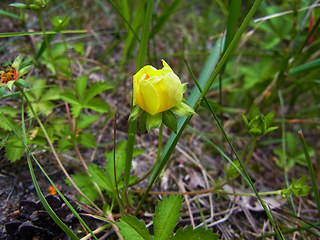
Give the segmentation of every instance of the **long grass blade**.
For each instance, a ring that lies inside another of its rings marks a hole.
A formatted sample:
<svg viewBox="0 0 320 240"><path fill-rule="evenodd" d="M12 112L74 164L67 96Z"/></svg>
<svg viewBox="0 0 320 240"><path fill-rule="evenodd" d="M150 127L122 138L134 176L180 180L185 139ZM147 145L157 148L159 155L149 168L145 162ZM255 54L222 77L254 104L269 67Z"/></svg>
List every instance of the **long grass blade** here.
<svg viewBox="0 0 320 240"><path fill-rule="evenodd" d="M43 32L36 31L30 32L32 31L29 31L25 32L14 32L0 33L0 38L9 37L23 36L32 35L43 35ZM77 34L86 33L89 31L85 30L63 30L59 33L68 34ZM55 31L46 31L46 34L49 35L54 35L58 33L60 32Z"/></svg>
<svg viewBox="0 0 320 240"><path fill-rule="evenodd" d="M153 38L161 29L169 19L171 15L173 15L184 1L185 0L175 0L171 2L171 3L162 13L158 19L156 23L152 29L152 31L150 35L150 38Z"/></svg>
<svg viewBox="0 0 320 240"><path fill-rule="evenodd" d="M318 210L318 216L320 216L320 203L319 192L315 175L312 163L309 152L307 148L307 144L304 137L302 130L300 130L299 133L300 139L301 139L307 163L310 176L312 184L313 191L314 193L317 206Z"/></svg>

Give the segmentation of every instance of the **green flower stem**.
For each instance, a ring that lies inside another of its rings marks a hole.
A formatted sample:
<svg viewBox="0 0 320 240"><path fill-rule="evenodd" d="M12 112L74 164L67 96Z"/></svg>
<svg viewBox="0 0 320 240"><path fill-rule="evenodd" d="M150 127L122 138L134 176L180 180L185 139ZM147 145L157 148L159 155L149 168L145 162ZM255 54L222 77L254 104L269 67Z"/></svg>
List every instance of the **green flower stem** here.
<svg viewBox="0 0 320 240"><path fill-rule="evenodd" d="M149 31L152 17L154 0L148 0L147 5L146 13L143 27L141 38L136 71L140 70L140 68L142 68L145 63L146 56L147 52L149 36ZM129 120L128 139L127 141L126 158L124 174L124 182L125 186L129 185L130 172L132 161L133 152L135 140L135 136L137 125L137 120Z"/></svg>
<svg viewBox="0 0 320 240"><path fill-rule="evenodd" d="M156 160L151 170L150 170L140 179L139 179L129 186L131 186L135 185L141 182L147 178L154 170L158 163L159 162L162 150L163 138L163 122L160 126L159 130L158 147L157 155Z"/></svg>
<svg viewBox="0 0 320 240"><path fill-rule="evenodd" d="M41 28L43 36L48 52L49 55L51 59L53 66L55 70L55 74L57 74L56 64L55 63L49 43L46 32L42 17L41 11L36 11L38 16L39 21Z"/></svg>
<svg viewBox="0 0 320 240"><path fill-rule="evenodd" d="M34 110L27 96L21 87L17 86L17 87L23 96L31 110L46 138L49 145L57 161L59 166L68 179L77 191L95 208L96 208L97 211L102 214L103 212L100 208L87 197L79 188L75 183L66 170L63 165L51 141L45 128L42 123L37 114Z"/></svg>
<svg viewBox="0 0 320 240"><path fill-rule="evenodd" d="M251 158L253 153L256 146L257 138L256 136L253 136L251 147L246 159L245 163L243 164L246 166Z"/></svg>

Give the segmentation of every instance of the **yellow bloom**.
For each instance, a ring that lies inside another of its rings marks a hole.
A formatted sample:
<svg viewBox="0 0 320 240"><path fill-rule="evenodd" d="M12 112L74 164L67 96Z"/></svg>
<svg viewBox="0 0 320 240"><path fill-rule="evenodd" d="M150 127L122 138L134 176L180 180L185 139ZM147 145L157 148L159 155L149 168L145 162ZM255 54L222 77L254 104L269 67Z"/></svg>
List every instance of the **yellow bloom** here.
<svg viewBox="0 0 320 240"><path fill-rule="evenodd" d="M138 105L147 112L152 115L168 110L176 106L181 103L183 94L183 86L179 78L173 71L167 63L162 59L163 68L158 70L153 67L148 65L139 70L133 77L133 106Z"/></svg>

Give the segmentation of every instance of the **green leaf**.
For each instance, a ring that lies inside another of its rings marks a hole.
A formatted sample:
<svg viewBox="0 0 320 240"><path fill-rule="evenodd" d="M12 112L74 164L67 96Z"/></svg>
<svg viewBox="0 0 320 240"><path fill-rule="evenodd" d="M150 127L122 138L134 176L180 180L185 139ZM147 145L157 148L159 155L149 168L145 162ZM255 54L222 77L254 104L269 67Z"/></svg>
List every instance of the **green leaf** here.
<svg viewBox="0 0 320 240"><path fill-rule="evenodd" d="M170 195L170 198L164 197L161 203L159 200L159 203L155 210L155 217L153 217L154 227L154 239L157 240L167 240L172 233L173 230L177 224L177 220L179 219L181 215L180 211L182 206L183 198L182 200L181 196L175 195Z"/></svg>
<svg viewBox="0 0 320 240"><path fill-rule="evenodd" d="M41 101L43 101L58 100L60 97L60 91L57 86L52 86L54 87L50 87L50 89L44 93L41 97Z"/></svg>
<svg viewBox="0 0 320 240"><path fill-rule="evenodd" d="M96 140L95 136L90 133L82 132L79 137L78 142L79 143L84 146L88 148L92 148L96 147Z"/></svg>
<svg viewBox="0 0 320 240"><path fill-rule="evenodd" d="M97 183L99 187L108 191L112 192L116 189L115 188L109 175L105 172L98 166L94 164L89 164L88 166L88 170L91 175L93 180Z"/></svg>
<svg viewBox="0 0 320 240"><path fill-rule="evenodd" d="M272 122L274 118L275 112L273 111L271 112L269 112L265 117L265 121L267 129L270 125L271 127Z"/></svg>
<svg viewBox="0 0 320 240"><path fill-rule="evenodd" d="M3 106L1 107L0 108L0 112L11 117L16 117L16 116L19 112L19 111L11 106ZM1 125L0 125L1 128L3 126ZM1 117L0 119L2 119Z"/></svg>
<svg viewBox="0 0 320 240"><path fill-rule="evenodd" d="M123 216L117 224L117 225L120 229L120 234L127 240L150 240L152 239L144 223L139 221L140 220L136 217L131 215L126 215L128 216Z"/></svg>
<svg viewBox="0 0 320 240"><path fill-rule="evenodd" d="M249 123L247 117L243 114L241 115L245 124L248 129L249 127Z"/></svg>
<svg viewBox="0 0 320 240"><path fill-rule="evenodd" d="M23 142L21 142L17 136L14 135L10 137L10 139L6 142L5 149L6 155L9 161L15 162L16 161L20 159L23 155L24 151L24 147Z"/></svg>
<svg viewBox="0 0 320 240"><path fill-rule="evenodd" d="M86 98L85 97L85 92L87 87L88 79L86 76L81 76L77 79L76 80L75 89L78 96L82 99Z"/></svg>
<svg viewBox="0 0 320 240"><path fill-rule="evenodd" d="M100 113L104 113L108 112L110 108L108 104L107 104L103 101L97 98L94 98L90 100L82 107L89 108Z"/></svg>
<svg viewBox="0 0 320 240"><path fill-rule="evenodd" d="M27 9L28 7L28 5L21 3L11 3L13 4L9 4L9 6L20 8L22 8Z"/></svg>
<svg viewBox="0 0 320 240"><path fill-rule="evenodd" d="M122 141L116 146L116 150L115 154L116 158L116 172L117 180L118 182L121 178L121 175L124 170L125 164L126 153L125 151L127 143L126 141ZM115 186L114 167L114 150L110 151L106 151L105 154L105 155L108 160L106 165L105 168L107 172L111 179L113 186Z"/></svg>
<svg viewBox="0 0 320 240"><path fill-rule="evenodd" d="M158 113L154 115L148 114L147 113L146 123L146 127L148 131L148 132L153 129L158 128L159 128L162 122L162 113Z"/></svg>
<svg viewBox="0 0 320 240"><path fill-rule="evenodd" d="M80 106L79 102L78 104L73 104L71 108L71 111L74 118L77 118L79 116L82 109L83 108L81 104Z"/></svg>
<svg viewBox="0 0 320 240"><path fill-rule="evenodd" d="M66 90L60 94L61 99L66 102L72 104L80 104L79 100L77 98L72 91L68 90Z"/></svg>
<svg viewBox="0 0 320 240"><path fill-rule="evenodd" d="M41 101L32 103L31 104L33 108L36 113L40 113L46 116L47 116L51 113L54 108L54 104L52 102L48 101ZM28 106L27 110L28 114L30 117L34 117L34 115L30 107Z"/></svg>
<svg viewBox="0 0 320 240"><path fill-rule="evenodd" d="M317 59L312 61L298 66L293 68L289 71L288 75L292 75L299 74L305 72L309 72L313 69L318 69L320 65L320 58Z"/></svg>
<svg viewBox="0 0 320 240"><path fill-rule="evenodd" d="M81 129L81 130L85 129L90 126L93 122L97 121L100 117L101 116L96 115L92 115L80 114L79 118L77 122L77 129Z"/></svg>
<svg viewBox="0 0 320 240"><path fill-rule="evenodd" d="M85 103L89 101L93 98L98 94L101 92L113 88L108 83L104 82L96 82L92 84L91 84L85 96L84 101Z"/></svg>
<svg viewBox="0 0 320 240"><path fill-rule="evenodd" d="M194 239L201 240L214 240L219 239L219 235L211 232L213 231L211 230L206 230L201 227L194 229L190 226L185 229L181 228L178 229L176 233L170 240L196 240Z"/></svg>
<svg viewBox="0 0 320 240"><path fill-rule="evenodd" d="M6 16L11 17L20 21L21 20L20 16L17 15L9 12L7 11L1 10L0 8L0 15L2 15Z"/></svg>
<svg viewBox="0 0 320 240"><path fill-rule="evenodd" d="M83 173L78 173L74 175L72 175L72 178L78 187L82 189L81 190L91 201L95 201L98 197L98 192L95 187L90 176L86 173L85 173L81 172ZM87 200L81 195L79 195L78 200L87 204L90 204L88 200ZM66 183L71 186L73 186L72 185L68 179L66 179Z"/></svg>
<svg viewBox="0 0 320 240"><path fill-rule="evenodd" d="M83 43L79 42L78 41L75 45L74 43L74 50L82 57L84 56L85 52Z"/></svg>
<svg viewBox="0 0 320 240"><path fill-rule="evenodd" d="M253 104L250 109L249 112L249 119L251 120L260 115L260 111L258 107L254 104Z"/></svg>
<svg viewBox="0 0 320 240"><path fill-rule="evenodd" d="M63 138L58 142L58 146L59 152L60 150L63 154L64 153L72 149L73 147L73 142L68 138Z"/></svg>
<svg viewBox="0 0 320 240"><path fill-rule="evenodd" d="M168 110L164 112L163 112L162 116L162 120L163 124L167 126L170 130L176 133L177 129L177 121L176 117L173 113L172 111Z"/></svg>
<svg viewBox="0 0 320 240"><path fill-rule="evenodd" d="M11 127L10 127L6 121L2 118L0 118L0 129L2 129L6 131L12 131ZM16 125L12 118L7 117L7 121L9 122L11 126L15 126Z"/></svg>

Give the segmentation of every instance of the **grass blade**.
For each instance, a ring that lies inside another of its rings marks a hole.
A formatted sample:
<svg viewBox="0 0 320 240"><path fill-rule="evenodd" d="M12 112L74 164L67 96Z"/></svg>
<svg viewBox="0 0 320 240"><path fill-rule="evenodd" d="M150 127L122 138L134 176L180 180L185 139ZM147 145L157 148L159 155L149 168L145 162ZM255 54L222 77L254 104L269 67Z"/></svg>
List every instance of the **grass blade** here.
<svg viewBox="0 0 320 240"><path fill-rule="evenodd" d="M158 33L168 20L172 14L174 14L183 2L185 0L174 0L163 12L152 29L152 31L150 35L150 38L152 38Z"/></svg>
<svg viewBox="0 0 320 240"><path fill-rule="evenodd" d="M43 32L36 31L32 32L28 32L30 31L26 32L14 32L0 33L0 38L7 37L25 36L30 35L43 35ZM69 34L83 33L87 33L89 31L85 30L64 30L59 32L55 31L45 31L46 35L54 35L58 33Z"/></svg>
<svg viewBox="0 0 320 240"><path fill-rule="evenodd" d="M308 165L308 168L311 180L316 202L318 210L318 216L320 216L320 203L319 192L315 175L312 163L309 152L308 151L307 146L302 130L298 131L300 138L301 139L304 151L306 160Z"/></svg>

